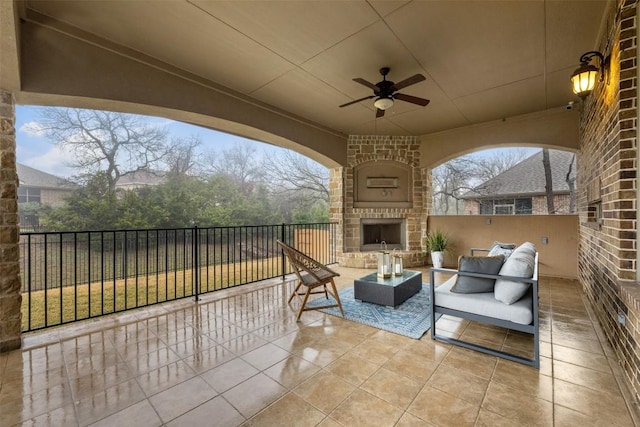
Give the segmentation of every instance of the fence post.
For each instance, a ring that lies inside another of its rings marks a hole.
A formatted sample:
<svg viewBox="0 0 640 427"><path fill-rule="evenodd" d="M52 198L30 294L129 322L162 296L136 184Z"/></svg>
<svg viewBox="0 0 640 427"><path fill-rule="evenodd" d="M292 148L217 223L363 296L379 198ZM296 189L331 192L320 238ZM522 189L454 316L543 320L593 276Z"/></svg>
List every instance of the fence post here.
<svg viewBox="0 0 640 427"><path fill-rule="evenodd" d="M284 252L281 248L280 253L281 251L281 263L282 279L284 282L286 276L285 269L285 259ZM282 223L281 228L281 236L280 241L286 244L288 243L285 240L285 223Z"/></svg>
<svg viewBox="0 0 640 427"><path fill-rule="evenodd" d="M199 264L200 266L199 259L199 245L198 238L199 234L197 225L195 225L192 230L193 236L192 240L193 250L193 275L195 283L195 302L199 301Z"/></svg>

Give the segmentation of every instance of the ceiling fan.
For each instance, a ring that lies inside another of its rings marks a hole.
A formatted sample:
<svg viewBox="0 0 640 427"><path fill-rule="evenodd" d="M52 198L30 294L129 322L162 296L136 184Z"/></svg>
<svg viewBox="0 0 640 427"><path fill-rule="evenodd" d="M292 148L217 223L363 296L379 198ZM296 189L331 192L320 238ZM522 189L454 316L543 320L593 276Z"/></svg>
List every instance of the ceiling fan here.
<svg viewBox="0 0 640 427"><path fill-rule="evenodd" d="M397 93L397 91L404 88L422 81L426 79L422 74L416 74L408 78L397 83L385 79L390 70L390 67L384 67L379 70L381 75L383 76L383 80L375 84L373 84L361 78L355 78L352 80L374 90L374 95L367 96L344 104L339 106L341 108L369 99L377 98L373 105L377 108L376 114L376 118L384 116L385 110L389 108L393 105L395 99L416 104L421 106L425 106L429 104L430 100L400 93Z"/></svg>

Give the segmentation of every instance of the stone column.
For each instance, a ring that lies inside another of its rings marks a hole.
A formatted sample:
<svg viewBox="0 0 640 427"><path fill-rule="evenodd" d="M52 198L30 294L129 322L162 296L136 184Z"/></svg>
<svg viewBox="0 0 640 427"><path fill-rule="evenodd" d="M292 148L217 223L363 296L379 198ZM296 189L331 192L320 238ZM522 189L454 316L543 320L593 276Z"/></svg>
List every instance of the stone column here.
<svg viewBox="0 0 640 427"><path fill-rule="evenodd" d="M335 238L336 254L341 265L344 251L344 181L344 168L342 167L329 169L329 200L330 222L338 223Z"/></svg>
<svg viewBox="0 0 640 427"><path fill-rule="evenodd" d="M13 93L0 90L0 353L21 347L21 287L19 257L19 220L17 198L18 179L16 169L15 111Z"/></svg>

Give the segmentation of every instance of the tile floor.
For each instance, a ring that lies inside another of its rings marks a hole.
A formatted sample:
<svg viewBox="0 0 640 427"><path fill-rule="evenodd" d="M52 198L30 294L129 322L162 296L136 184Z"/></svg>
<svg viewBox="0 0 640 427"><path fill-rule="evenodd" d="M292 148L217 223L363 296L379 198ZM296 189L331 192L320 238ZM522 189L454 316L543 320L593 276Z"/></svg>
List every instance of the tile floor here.
<svg viewBox="0 0 640 427"><path fill-rule="evenodd" d="M292 283L269 282L206 296L199 304L185 300L25 336L23 349L0 355L0 426L26 425L61 426L238 426L415 426L516 425L567 426L634 425L636 411L625 399L627 389L619 384L615 361L592 320L575 280L541 279L542 364L540 370L434 341L427 335L417 341L317 312L307 312L297 324L294 311L285 303ZM527 353L532 343L525 337L444 316L437 325L455 335ZM340 288L370 271L340 268Z"/></svg>

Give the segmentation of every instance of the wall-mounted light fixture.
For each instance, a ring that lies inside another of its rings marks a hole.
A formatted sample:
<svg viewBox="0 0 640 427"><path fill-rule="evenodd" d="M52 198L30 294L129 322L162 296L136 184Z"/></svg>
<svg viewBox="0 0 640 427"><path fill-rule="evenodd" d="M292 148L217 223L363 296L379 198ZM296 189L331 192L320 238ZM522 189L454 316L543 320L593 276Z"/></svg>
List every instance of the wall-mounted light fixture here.
<svg viewBox="0 0 640 427"><path fill-rule="evenodd" d="M580 67L573 72L571 79L573 92L584 99L588 95L589 95L595 86L596 78L599 73L599 81L604 81L605 76L608 72L610 56L604 57L604 55L597 51L591 51L584 54L580 57ZM590 63L594 57L598 59L599 65L598 67Z"/></svg>
<svg viewBox="0 0 640 427"><path fill-rule="evenodd" d="M393 98L389 97L380 97L374 102L374 106L378 109L383 110L385 110L389 108L394 105L394 103Z"/></svg>

